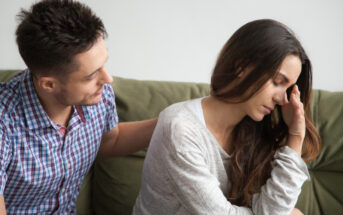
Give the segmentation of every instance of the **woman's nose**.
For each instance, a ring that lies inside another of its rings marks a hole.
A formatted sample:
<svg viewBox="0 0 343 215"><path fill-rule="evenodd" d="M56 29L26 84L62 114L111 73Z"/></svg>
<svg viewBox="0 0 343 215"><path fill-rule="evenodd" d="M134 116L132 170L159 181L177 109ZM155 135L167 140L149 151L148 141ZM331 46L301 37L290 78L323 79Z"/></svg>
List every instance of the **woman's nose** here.
<svg viewBox="0 0 343 215"><path fill-rule="evenodd" d="M279 92L275 97L275 99L274 99L277 104L282 106L283 105L288 103L287 95L286 91L281 91L283 92Z"/></svg>

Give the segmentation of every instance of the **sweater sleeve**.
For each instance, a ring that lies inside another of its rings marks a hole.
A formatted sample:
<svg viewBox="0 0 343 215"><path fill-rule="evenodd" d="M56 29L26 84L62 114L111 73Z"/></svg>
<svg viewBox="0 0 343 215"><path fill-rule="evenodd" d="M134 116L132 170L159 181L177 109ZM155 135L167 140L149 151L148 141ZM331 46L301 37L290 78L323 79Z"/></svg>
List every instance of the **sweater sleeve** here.
<svg viewBox="0 0 343 215"><path fill-rule="evenodd" d="M281 215L289 215L292 211L296 203L302 187L303 183L310 178L307 167L305 163L299 155L293 150L287 146L278 151L275 155L275 159L273 163L273 169L271 173L271 177L267 180L266 184L262 186L261 193L253 195L252 206L253 211L255 214L272 215L276 214Z"/></svg>
<svg viewBox="0 0 343 215"><path fill-rule="evenodd" d="M173 126L171 133L170 131L172 137L168 140L170 148L168 150L169 152L163 162L173 188L175 195L178 200L189 214L195 214L200 215L205 214L228 215L248 215L253 214L250 208L244 207L239 207L231 204L226 198L220 188L220 184L218 180L209 170L208 164L206 161L206 156L199 147L196 136L197 134L192 133L192 129L184 126Z"/></svg>

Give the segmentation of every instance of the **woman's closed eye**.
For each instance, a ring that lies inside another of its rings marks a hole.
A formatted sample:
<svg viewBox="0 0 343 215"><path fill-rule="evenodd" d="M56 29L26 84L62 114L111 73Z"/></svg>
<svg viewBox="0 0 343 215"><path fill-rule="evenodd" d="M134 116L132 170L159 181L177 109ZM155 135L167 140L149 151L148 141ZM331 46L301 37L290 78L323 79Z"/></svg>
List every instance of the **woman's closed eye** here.
<svg viewBox="0 0 343 215"><path fill-rule="evenodd" d="M280 84L280 83L274 80L273 81L274 86L279 86Z"/></svg>

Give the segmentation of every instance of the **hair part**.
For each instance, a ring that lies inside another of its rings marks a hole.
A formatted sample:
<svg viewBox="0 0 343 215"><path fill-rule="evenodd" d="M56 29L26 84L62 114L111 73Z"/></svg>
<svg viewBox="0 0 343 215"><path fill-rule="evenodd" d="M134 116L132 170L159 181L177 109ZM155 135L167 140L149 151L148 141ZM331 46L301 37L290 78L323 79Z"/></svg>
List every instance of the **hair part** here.
<svg viewBox="0 0 343 215"><path fill-rule="evenodd" d="M107 35L105 28L100 18L95 15L87 5L71 0L43 0L31 6L30 10L22 10L17 16L20 23L17 28L16 33L16 40L20 54L27 66L34 75L44 75L63 76L67 75L71 72L77 70L79 65L74 59L75 55L86 51L90 49L99 37L105 38Z"/></svg>
<svg viewBox="0 0 343 215"><path fill-rule="evenodd" d="M275 20L265 19L250 22L239 28L225 44L218 57L211 79L211 95L221 100L232 103L236 103L245 102L258 92L265 83L276 75L283 61L287 56L292 55L299 57L302 64L302 69L296 84L297 84L301 93L301 100L304 104L306 128L304 152L302 156L310 160L314 159L319 153L321 146L321 140L318 132L312 122L312 116L310 106L310 100L312 89L312 70L311 63L303 48L290 29ZM265 116L262 121L256 122L247 116L235 127L232 133L232 140L230 141L233 152L232 161L229 165L229 179L231 186L227 198L233 204L241 206L250 206L252 195L259 192L261 188L271 176L272 166L272 161L277 150L284 146L288 137L288 128L282 117L281 106L277 105L272 114Z"/></svg>

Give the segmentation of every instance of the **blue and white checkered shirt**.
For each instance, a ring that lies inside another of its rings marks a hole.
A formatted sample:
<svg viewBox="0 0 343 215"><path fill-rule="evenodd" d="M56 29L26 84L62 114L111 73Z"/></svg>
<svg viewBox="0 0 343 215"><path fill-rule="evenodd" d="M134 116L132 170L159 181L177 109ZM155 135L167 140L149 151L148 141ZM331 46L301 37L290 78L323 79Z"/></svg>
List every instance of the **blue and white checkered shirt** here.
<svg viewBox="0 0 343 215"><path fill-rule="evenodd" d="M90 168L97 154L100 144L102 134L114 128L118 122L118 118L115 103L115 98L110 84L105 85L101 100L98 104L91 106L76 106L66 129L50 120L40 103L33 86L30 70L25 70L6 83L0 83L0 186L0 195L4 196L7 214L75 214L76 210L75 204L82 181Z"/></svg>

